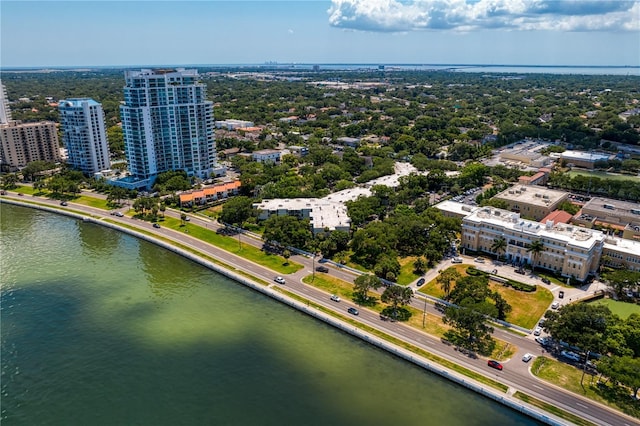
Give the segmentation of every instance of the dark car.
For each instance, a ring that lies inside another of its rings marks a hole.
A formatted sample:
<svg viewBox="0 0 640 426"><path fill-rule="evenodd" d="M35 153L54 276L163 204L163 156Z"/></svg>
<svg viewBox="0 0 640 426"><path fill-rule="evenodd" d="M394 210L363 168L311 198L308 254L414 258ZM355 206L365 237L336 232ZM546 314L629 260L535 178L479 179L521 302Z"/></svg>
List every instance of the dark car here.
<svg viewBox="0 0 640 426"><path fill-rule="evenodd" d="M419 287L425 284L426 281L424 277L422 277L417 281L416 285Z"/></svg>
<svg viewBox="0 0 640 426"><path fill-rule="evenodd" d="M489 360L487 364L490 367L494 368L498 370L502 370L503 368L502 364L494 360Z"/></svg>
<svg viewBox="0 0 640 426"><path fill-rule="evenodd" d="M327 267L323 266L318 266L314 269L318 272L326 273L330 271L329 270Z"/></svg>
<svg viewBox="0 0 640 426"><path fill-rule="evenodd" d="M552 282L547 278L542 278L542 282L546 284L550 284Z"/></svg>
<svg viewBox="0 0 640 426"><path fill-rule="evenodd" d="M564 298L564 291L559 291L558 296L560 299Z"/></svg>
<svg viewBox="0 0 640 426"><path fill-rule="evenodd" d="M522 275L524 275L527 273L522 269L516 269L515 272Z"/></svg>
<svg viewBox="0 0 640 426"><path fill-rule="evenodd" d="M161 228L161 227L158 223L154 223L153 226L155 228Z"/></svg>
<svg viewBox="0 0 640 426"><path fill-rule="evenodd" d="M59 203L61 204L59 205L63 206L67 206L69 204L65 201L63 201Z"/></svg>
<svg viewBox="0 0 640 426"><path fill-rule="evenodd" d="M359 315L359 311L355 308L351 307L347 309L348 313L355 315Z"/></svg>

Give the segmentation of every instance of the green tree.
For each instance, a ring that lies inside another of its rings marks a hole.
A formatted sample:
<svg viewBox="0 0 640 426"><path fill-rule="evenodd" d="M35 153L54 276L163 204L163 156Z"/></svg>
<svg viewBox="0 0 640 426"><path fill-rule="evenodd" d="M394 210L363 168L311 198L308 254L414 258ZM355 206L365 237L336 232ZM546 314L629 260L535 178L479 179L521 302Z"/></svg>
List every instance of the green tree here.
<svg viewBox="0 0 640 426"><path fill-rule="evenodd" d="M527 249L527 252L531 253L532 257L532 270L535 270L535 265L538 260L539 255L544 251L544 245L542 241L540 240L533 240Z"/></svg>
<svg viewBox="0 0 640 426"><path fill-rule="evenodd" d="M368 293L370 289L377 289L381 287L382 283L379 278L374 275L370 274L364 274L357 277L354 281L354 300L355 302L363 305L367 304L367 305L375 303L375 297L369 297Z"/></svg>
<svg viewBox="0 0 640 426"><path fill-rule="evenodd" d="M414 271L416 274L421 275L426 271L427 267L427 262L425 258L423 257L419 257L413 262Z"/></svg>
<svg viewBox="0 0 640 426"><path fill-rule="evenodd" d="M443 319L444 323L453 327L444 333L444 338L453 344L473 352L477 352L483 355L490 355L494 350L496 343L492 336L493 330L486 322L485 316L481 313L468 308L451 306L446 309Z"/></svg>
<svg viewBox="0 0 640 426"><path fill-rule="evenodd" d="M494 238L491 248L492 251L498 255L498 259L500 259L502 255L506 252L507 246L507 242L505 238L504 237L500 237L495 239Z"/></svg>
<svg viewBox="0 0 640 426"><path fill-rule="evenodd" d="M253 201L251 198L244 196L237 196L228 199L223 205L220 213L218 219L224 223L242 227L247 220L253 217L257 217L257 212L253 207Z"/></svg>
<svg viewBox="0 0 640 426"><path fill-rule="evenodd" d="M107 202L115 204L117 206L121 204L122 200L127 197L128 191L124 188L116 186L112 186L109 191L107 198Z"/></svg>
<svg viewBox="0 0 640 426"><path fill-rule="evenodd" d="M628 356L621 357L615 356L607 357L598 363L598 370L604 375L608 377L615 382L627 386L633 390L633 396L637 398L640 387L640 358Z"/></svg>
<svg viewBox="0 0 640 426"><path fill-rule="evenodd" d="M454 268L449 268L441 272L436 279L437 282L445 293L445 299L449 298L452 287L452 283L454 283L461 278L461 274Z"/></svg>
<svg viewBox="0 0 640 426"><path fill-rule="evenodd" d="M403 309L411 300L413 296L413 291L408 287L404 287L397 285L393 285L386 288L381 296L381 300L382 302L391 304L390 309L391 316L395 319L407 320L410 315L409 311ZM399 319L398 314L399 308L403 310L403 314ZM388 312L383 311L383 315Z"/></svg>
<svg viewBox="0 0 640 426"><path fill-rule="evenodd" d="M274 215L264 221L265 230L263 233L263 240L267 242L275 242L284 247L288 246L301 248L306 247L308 243L312 238L309 221L299 219L293 216L278 216Z"/></svg>
<svg viewBox="0 0 640 426"><path fill-rule="evenodd" d="M640 285L640 272L626 269L621 269L619 270L615 270L604 274L604 278L609 287L613 290L618 298L624 298L625 290Z"/></svg>

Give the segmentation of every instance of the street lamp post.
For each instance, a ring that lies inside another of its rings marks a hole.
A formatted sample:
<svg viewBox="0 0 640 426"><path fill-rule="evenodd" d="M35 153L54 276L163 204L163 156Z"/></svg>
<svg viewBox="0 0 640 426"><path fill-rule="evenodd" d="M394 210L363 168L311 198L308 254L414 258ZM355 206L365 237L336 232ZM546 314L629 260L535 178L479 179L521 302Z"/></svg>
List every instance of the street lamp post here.
<svg viewBox="0 0 640 426"><path fill-rule="evenodd" d="M315 279L315 260L316 254L315 251L312 255L312 281L316 280Z"/></svg>
<svg viewBox="0 0 640 426"><path fill-rule="evenodd" d="M422 326L423 330L425 327L426 317L427 299L425 295L424 297L424 303L423 318L423 322Z"/></svg>

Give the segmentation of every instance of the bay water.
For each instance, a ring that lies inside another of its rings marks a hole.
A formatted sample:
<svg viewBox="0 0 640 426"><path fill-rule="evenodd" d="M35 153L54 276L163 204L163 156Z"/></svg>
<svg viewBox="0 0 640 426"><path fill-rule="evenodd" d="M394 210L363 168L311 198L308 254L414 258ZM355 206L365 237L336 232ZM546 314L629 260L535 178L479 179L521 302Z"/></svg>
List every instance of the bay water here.
<svg viewBox="0 0 640 426"><path fill-rule="evenodd" d="M0 325L1 385L0 404L2 425L333 425L533 425L537 422L399 359L166 250L111 229L54 214L1 203L0 208Z"/></svg>

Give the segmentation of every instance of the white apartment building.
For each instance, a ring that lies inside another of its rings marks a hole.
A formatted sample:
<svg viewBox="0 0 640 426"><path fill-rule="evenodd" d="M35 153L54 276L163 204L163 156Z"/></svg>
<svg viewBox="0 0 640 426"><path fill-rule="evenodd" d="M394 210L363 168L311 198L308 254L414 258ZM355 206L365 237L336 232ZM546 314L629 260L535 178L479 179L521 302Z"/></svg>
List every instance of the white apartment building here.
<svg viewBox="0 0 640 426"><path fill-rule="evenodd" d="M254 127L254 123L250 121L239 120L235 119L229 119L223 120L215 121L215 128L223 128L231 131L236 129Z"/></svg>
<svg viewBox="0 0 640 426"><path fill-rule="evenodd" d="M254 151L252 154L252 159L257 162L263 163L270 162L275 164L279 164L281 159L281 151L277 150L269 149L264 149L262 150Z"/></svg>
<svg viewBox="0 0 640 426"><path fill-rule="evenodd" d="M331 231L338 230L349 232L351 222L347 212L346 206L340 202L334 202L321 199L309 198L302 199L269 199L253 205L253 207L259 210L259 220L265 220L274 215L282 216L286 215L295 216L301 219L309 219L311 224L312 231L314 235L327 230Z"/></svg>
<svg viewBox="0 0 640 426"><path fill-rule="evenodd" d="M572 277L581 281L586 279L588 275L596 273L598 268L603 249L605 235L601 232L562 223L557 225L550 221L545 224L538 222L521 219L519 214L504 210L488 207L481 207L462 219L462 236L461 247L469 250L503 255L509 262L532 265L536 267L554 271L563 276ZM492 249L495 240L505 238L506 248L504 253L495 253ZM543 250L538 255L527 250L535 240L543 243Z"/></svg>
<svg viewBox="0 0 640 426"><path fill-rule="evenodd" d="M92 175L110 168L110 155L105 128L104 115L101 104L90 98L74 98L60 101L58 106L60 113L60 121L63 133L63 142L68 152L67 163L72 167L88 175Z"/></svg>
<svg viewBox="0 0 640 426"><path fill-rule="evenodd" d="M9 123L12 119L7 95L5 86L0 82L0 125Z"/></svg>
<svg viewBox="0 0 640 426"><path fill-rule="evenodd" d="M131 174L137 179L140 186L150 187L158 174L166 171L177 170L185 170L189 176L194 176L205 179L219 172L214 137L213 102L206 100L206 85L201 82L197 70L178 68L176 69L143 69L139 71L125 71L124 103L120 108L126 156Z"/></svg>

